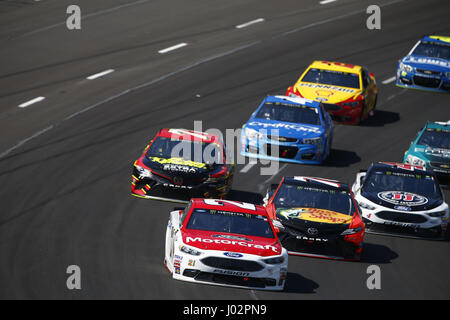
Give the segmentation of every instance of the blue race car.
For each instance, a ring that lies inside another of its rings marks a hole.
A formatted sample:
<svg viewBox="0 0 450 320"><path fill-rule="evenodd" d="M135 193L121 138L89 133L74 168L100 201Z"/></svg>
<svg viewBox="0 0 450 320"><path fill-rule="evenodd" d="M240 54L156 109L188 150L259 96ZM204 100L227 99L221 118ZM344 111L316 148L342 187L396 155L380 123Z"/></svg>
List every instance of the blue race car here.
<svg viewBox="0 0 450 320"><path fill-rule="evenodd" d="M267 96L243 127L241 138L241 155L249 157L295 163L316 164L322 163L330 154L333 135L334 125L330 116L320 102L298 97L276 96Z"/></svg>
<svg viewBox="0 0 450 320"><path fill-rule="evenodd" d="M422 130L418 134L415 140L411 144L410 148L405 152L404 159L404 163L422 166L434 171L441 185L450 185L450 121L447 122L428 122Z"/></svg>
<svg viewBox="0 0 450 320"><path fill-rule="evenodd" d="M426 36L419 41L413 48L407 56L399 60L396 75L396 85L400 87L417 89L438 92L450 92L450 37L436 36Z"/></svg>

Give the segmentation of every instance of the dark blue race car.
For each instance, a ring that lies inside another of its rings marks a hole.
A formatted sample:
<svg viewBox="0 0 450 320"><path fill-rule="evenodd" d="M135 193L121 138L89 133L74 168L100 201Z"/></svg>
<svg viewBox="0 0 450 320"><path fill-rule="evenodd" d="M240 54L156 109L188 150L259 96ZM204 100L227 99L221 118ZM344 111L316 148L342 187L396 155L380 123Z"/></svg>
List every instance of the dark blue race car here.
<svg viewBox="0 0 450 320"><path fill-rule="evenodd" d="M241 138L241 154L245 156L264 159L297 163L316 164L321 163L330 155L334 126L331 118L320 102L302 98L282 96L267 96L243 127Z"/></svg>
<svg viewBox="0 0 450 320"><path fill-rule="evenodd" d="M396 85L400 87L439 92L450 92L450 37L436 36L426 36L419 41L413 48L408 55L400 60L398 64L396 76Z"/></svg>

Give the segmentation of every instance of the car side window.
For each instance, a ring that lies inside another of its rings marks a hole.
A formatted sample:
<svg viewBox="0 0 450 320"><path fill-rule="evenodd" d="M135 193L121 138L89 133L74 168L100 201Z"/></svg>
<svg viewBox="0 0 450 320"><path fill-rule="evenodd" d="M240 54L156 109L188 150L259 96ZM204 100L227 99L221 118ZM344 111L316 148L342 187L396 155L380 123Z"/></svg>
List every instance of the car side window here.
<svg viewBox="0 0 450 320"><path fill-rule="evenodd" d="M329 117L327 112L324 107L325 106L321 103L320 102L320 107L323 119L326 125L329 126L330 124L330 117Z"/></svg>
<svg viewBox="0 0 450 320"><path fill-rule="evenodd" d="M363 87L366 88L368 87L366 86L368 86L370 82L370 78L368 73L367 70L363 69L362 72L362 77Z"/></svg>
<svg viewBox="0 0 450 320"><path fill-rule="evenodd" d="M184 224L184 221L188 214L192 206L192 202L189 202L189 204L184 210L180 219L180 226Z"/></svg>

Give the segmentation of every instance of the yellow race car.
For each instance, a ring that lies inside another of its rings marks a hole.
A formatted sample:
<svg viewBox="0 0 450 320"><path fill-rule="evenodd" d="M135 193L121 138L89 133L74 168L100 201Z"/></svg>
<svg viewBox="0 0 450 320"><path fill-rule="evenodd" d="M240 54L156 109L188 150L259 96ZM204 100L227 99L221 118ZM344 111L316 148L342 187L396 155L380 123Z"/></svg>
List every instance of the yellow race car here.
<svg viewBox="0 0 450 320"><path fill-rule="evenodd" d="M358 124L373 114L376 106L378 91L375 78L373 73L369 73L367 69L361 66L337 62L321 61L314 61L306 70L295 84L287 89L286 96L298 96L322 102L326 110L335 122L345 124Z"/></svg>

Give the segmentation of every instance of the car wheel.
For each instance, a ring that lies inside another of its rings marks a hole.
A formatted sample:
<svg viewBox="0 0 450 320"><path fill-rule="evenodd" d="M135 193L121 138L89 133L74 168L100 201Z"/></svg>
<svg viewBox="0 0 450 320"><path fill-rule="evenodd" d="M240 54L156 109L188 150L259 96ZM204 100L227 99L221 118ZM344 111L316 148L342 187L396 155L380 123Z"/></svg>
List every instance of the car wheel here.
<svg viewBox="0 0 450 320"><path fill-rule="evenodd" d="M371 110L369 115L372 117L374 116L376 111L377 99L378 95L376 95L374 105L372 109L373 110Z"/></svg>
<svg viewBox="0 0 450 320"><path fill-rule="evenodd" d="M364 112L366 108L366 105L364 101L363 107L362 105L360 116L359 119L359 123L357 124L362 124L364 120Z"/></svg>

